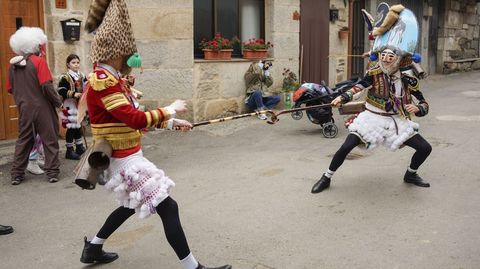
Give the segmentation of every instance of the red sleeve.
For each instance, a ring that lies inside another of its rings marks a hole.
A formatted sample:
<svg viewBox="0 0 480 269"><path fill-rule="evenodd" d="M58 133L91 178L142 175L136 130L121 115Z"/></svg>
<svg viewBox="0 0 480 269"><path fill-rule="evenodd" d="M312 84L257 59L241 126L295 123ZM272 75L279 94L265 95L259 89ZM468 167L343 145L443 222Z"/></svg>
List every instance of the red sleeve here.
<svg viewBox="0 0 480 269"><path fill-rule="evenodd" d="M45 83L49 81L53 81L52 76L47 64L46 60L43 58L38 56L32 55L30 58L35 67L37 71L37 76L39 83L39 85L43 85Z"/></svg>
<svg viewBox="0 0 480 269"><path fill-rule="evenodd" d="M7 70L6 83L6 88L7 92L11 94L12 92L12 88L10 80L11 79L10 76L10 67L11 69L10 63L7 68L8 72Z"/></svg>

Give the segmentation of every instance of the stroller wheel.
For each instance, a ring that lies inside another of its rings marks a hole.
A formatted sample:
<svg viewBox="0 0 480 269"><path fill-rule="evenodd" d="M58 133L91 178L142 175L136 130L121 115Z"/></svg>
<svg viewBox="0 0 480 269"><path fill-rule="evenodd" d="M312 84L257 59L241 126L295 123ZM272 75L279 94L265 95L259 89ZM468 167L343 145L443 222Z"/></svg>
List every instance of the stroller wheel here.
<svg viewBox="0 0 480 269"><path fill-rule="evenodd" d="M291 112L291 117L295 120L300 120L303 116L303 112L301 111L294 111L296 112Z"/></svg>
<svg viewBox="0 0 480 269"><path fill-rule="evenodd" d="M324 124L323 123L322 130L324 137L329 138L335 138L338 133L338 128L335 124L331 122L328 122Z"/></svg>

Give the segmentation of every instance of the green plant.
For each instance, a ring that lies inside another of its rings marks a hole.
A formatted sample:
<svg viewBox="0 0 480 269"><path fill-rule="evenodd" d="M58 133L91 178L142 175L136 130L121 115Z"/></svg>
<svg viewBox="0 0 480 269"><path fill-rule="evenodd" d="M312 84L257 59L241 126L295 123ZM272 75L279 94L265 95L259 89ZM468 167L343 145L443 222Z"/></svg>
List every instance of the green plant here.
<svg viewBox="0 0 480 269"><path fill-rule="evenodd" d="M266 41L262 39L258 39L252 38L254 39L249 39L249 40L242 43L243 49L246 49L254 51L257 50L263 50L268 49L274 45L270 42L264 42Z"/></svg>
<svg viewBox="0 0 480 269"><path fill-rule="evenodd" d="M282 91L287 93L296 91L300 85L300 84L297 77L295 73L290 70L286 68L284 68L282 74L284 78L283 77Z"/></svg>
<svg viewBox="0 0 480 269"><path fill-rule="evenodd" d="M216 33L213 39L212 40L208 40L204 39L199 43L199 45L202 50L205 49L211 49L216 51L224 49L232 49L235 44L239 42L238 38L235 37L231 40L224 37L222 37L221 33Z"/></svg>

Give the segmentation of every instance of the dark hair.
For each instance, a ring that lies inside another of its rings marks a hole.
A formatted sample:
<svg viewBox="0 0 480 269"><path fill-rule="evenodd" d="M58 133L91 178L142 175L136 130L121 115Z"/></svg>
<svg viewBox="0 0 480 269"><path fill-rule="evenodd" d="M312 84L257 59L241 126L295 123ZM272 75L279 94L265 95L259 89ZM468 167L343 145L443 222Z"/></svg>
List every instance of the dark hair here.
<svg viewBox="0 0 480 269"><path fill-rule="evenodd" d="M80 59L78 55L74 54L70 54L66 59L66 61L67 67L68 65L72 60L77 59L80 61Z"/></svg>

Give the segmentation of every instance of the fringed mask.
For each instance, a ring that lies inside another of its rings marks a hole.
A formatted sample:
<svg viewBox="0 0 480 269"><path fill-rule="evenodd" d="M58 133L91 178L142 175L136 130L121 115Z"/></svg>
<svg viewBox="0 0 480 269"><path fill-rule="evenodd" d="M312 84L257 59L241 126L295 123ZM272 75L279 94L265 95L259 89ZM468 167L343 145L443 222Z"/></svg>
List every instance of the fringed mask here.
<svg viewBox="0 0 480 269"><path fill-rule="evenodd" d="M393 51L389 49L386 49L381 52L379 61L379 65L382 71L388 75L390 75L394 73L399 70L399 68L402 57Z"/></svg>

